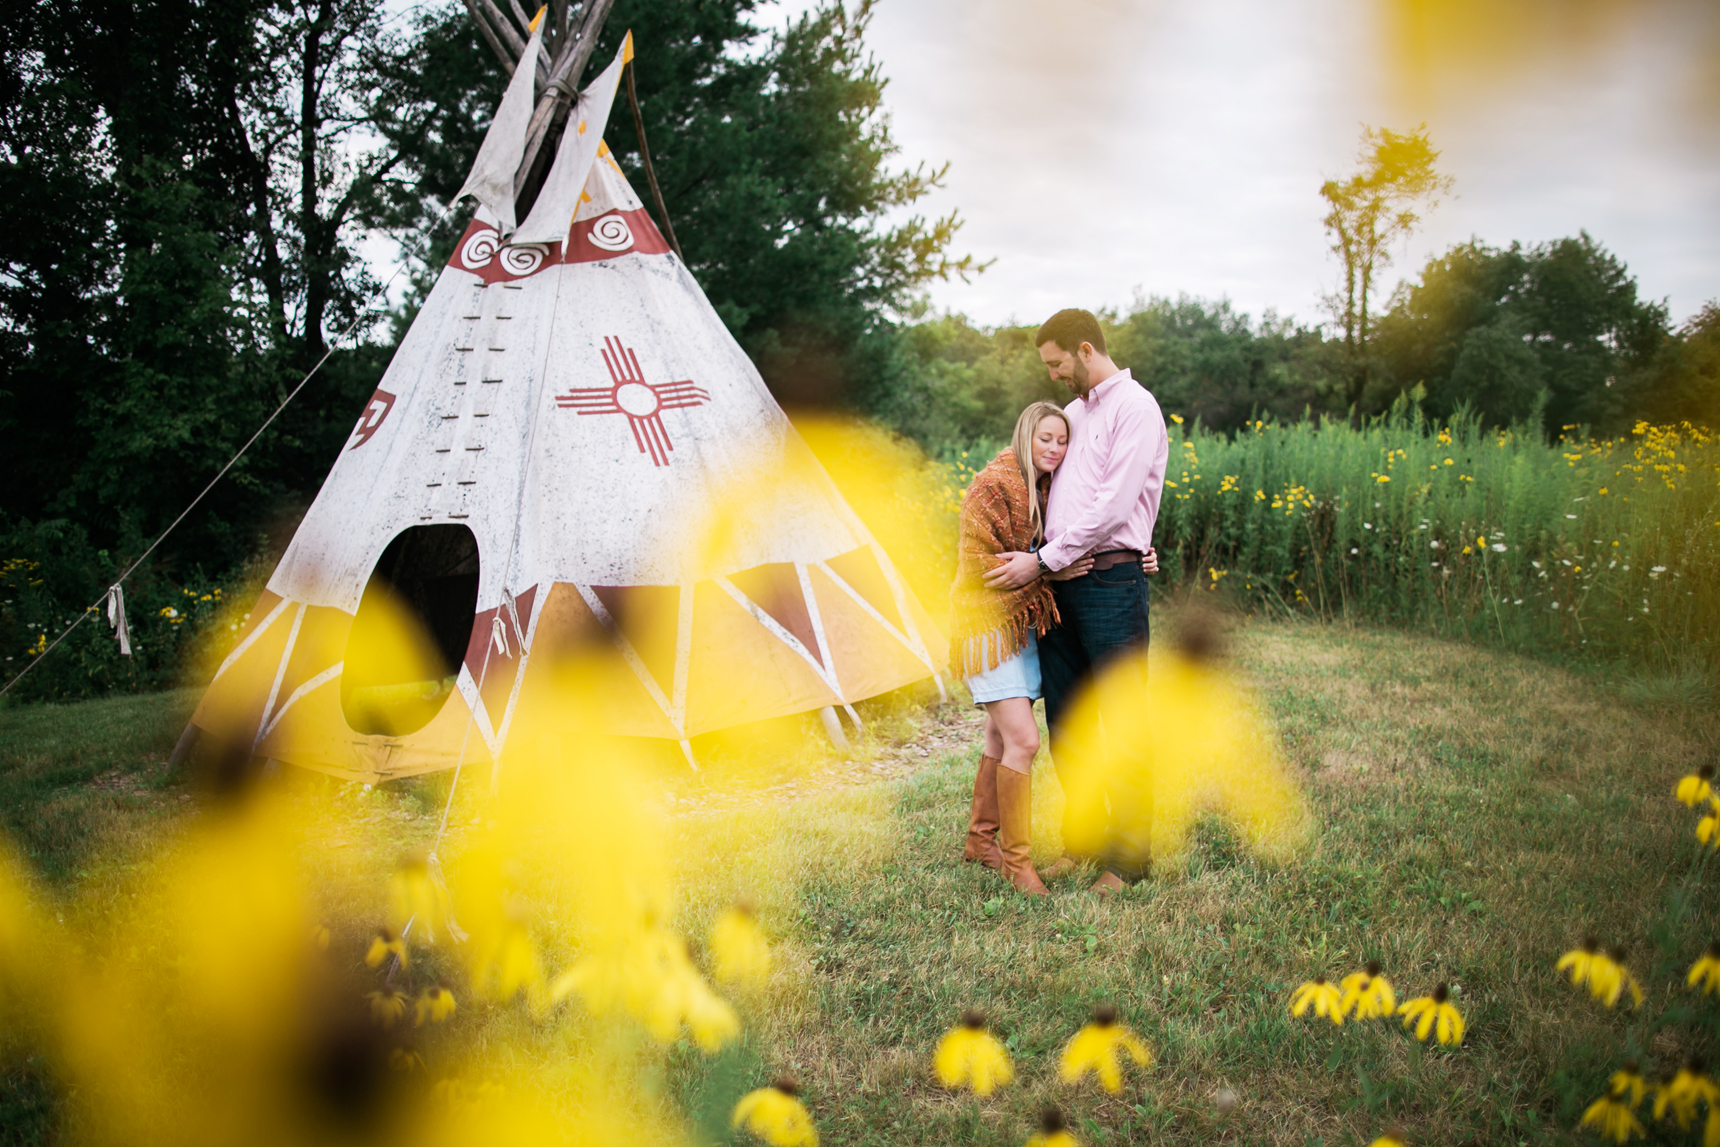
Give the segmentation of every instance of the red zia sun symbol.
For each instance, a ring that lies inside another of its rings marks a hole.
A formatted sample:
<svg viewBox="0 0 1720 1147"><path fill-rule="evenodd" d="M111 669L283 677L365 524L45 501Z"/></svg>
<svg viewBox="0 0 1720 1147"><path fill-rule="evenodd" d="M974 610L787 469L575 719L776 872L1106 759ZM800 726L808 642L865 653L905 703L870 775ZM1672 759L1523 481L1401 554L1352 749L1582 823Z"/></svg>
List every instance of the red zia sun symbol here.
<svg viewBox="0 0 1720 1147"><path fill-rule="evenodd" d="M646 383L636 354L615 338L605 337L605 348L600 352L613 381L613 387L575 388L555 398L558 407L575 410L579 415L626 414L640 453L649 453L656 467L667 466L669 452L673 449L660 415L662 410L697 406L709 401L709 394L689 380L657 384Z"/></svg>

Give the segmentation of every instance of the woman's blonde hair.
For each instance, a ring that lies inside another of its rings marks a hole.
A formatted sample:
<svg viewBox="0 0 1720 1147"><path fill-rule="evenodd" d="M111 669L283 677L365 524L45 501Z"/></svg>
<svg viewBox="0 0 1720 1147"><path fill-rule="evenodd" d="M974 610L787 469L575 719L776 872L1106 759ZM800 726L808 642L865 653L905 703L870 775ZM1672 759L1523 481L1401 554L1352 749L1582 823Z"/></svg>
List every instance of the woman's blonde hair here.
<svg viewBox="0 0 1720 1147"><path fill-rule="evenodd" d="M1029 405L1019 416L1012 438L1012 450L1028 491L1029 514L1033 537L1036 542L1043 539L1043 522L1038 493L1037 474L1034 469L1032 458L1032 440L1038 425L1044 418L1053 416L1063 421L1067 434L1072 432L1067 415L1060 407L1050 401L1038 401Z"/></svg>

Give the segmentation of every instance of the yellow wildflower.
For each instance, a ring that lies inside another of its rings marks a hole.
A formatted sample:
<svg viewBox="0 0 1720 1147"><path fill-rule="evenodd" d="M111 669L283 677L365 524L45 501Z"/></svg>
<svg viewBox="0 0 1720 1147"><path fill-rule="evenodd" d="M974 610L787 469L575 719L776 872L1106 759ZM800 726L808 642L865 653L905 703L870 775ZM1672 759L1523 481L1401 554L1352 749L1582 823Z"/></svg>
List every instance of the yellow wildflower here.
<svg viewBox="0 0 1720 1147"><path fill-rule="evenodd" d="M1682 777L1675 786L1675 798L1692 808L1712 795L1713 766L1704 764L1694 773Z"/></svg>
<svg viewBox="0 0 1720 1147"><path fill-rule="evenodd" d="M720 982L760 987L768 980L771 962L770 948L757 924L751 905L738 902L722 914L713 925L709 937L709 945L713 960L713 972Z"/></svg>
<svg viewBox="0 0 1720 1147"><path fill-rule="evenodd" d="M1646 1089L1646 1082L1640 1072L1638 1063L1633 1060L1624 1064L1622 1068L1611 1076L1608 1084L1609 1094L1613 1099L1624 1100L1628 1095L1629 1101L1628 1105L1632 1110L1642 1102Z"/></svg>
<svg viewBox="0 0 1720 1147"><path fill-rule="evenodd" d="M1370 1143L1369 1147L1406 1147L1406 1143L1401 1133L1390 1131L1383 1134Z"/></svg>
<svg viewBox="0 0 1720 1147"><path fill-rule="evenodd" d="M1047 1106L1042 1113L1039 1132L1029 1138L1025 1147L1079 1147L1079 1142L1067 1129L1065 1121L1060 1110L1053 1106Z"/></svg>
<svg viewBox="0 0 1720 1147"><path fill-rule="evenodd" d="M808 1112L796 1097L799 1087L791 1080L784 1078L774 1082L771 1087L754 1090L741 1098L734 1108L731 1118L731 1127L738 1129L744 1128L773 1147L817 1147L819 1139Z"/></svg>
<svg viewBox="0 0 1720 1147"><path fill-rule="evenodd" d="M1347 1015L1353 1010L1357 1019L1367 1019L1391 1016L1395 1012L1397 1003L1394 991L1388 979L1383 976L1378 961L1369 961L1363 970L1345 977L1340 985L1343 995L1340 1005L1340 1015Z"/></svg>
<svg viewBox="0 0 1720 1147"><path fill-rule="evenodd" d="M1628 990L1632 997L1634 1006L1640 1006L1643 1001L1643 992L1634 977L1623 965L1624 952L1622 948L1616 947L1604 954L1597 954L1592 960L1589 978L1589 988L1594 998L1604 1003L1609 1008L1615 1006L1623 993Z"/></svg>
<svg viewBox="0 0 1720 1147"><path fill-rule="evenodd" d="M1303 984L1293 994L1291 1008L1293 1016L1300 1017L1312 1006L1317 1016L1328 1016L1335 1024L1342 1025L1346 1009L1342 1003L1343 997L1338 988L1330 984L1321 976Z"/></svg>
<svg viewBox="0 0 1720 1147"><path fill-rule="evenodd" d="M1699 843L1720 849L1720 797L1710 795L1710 806L1705 815L1699 822L1696 829L1696 835Z"/></svg>
<svg viewBox="0 0 1720 1147"><path fill-rule="evenodd" d="M405 1016L408 1001L404 993L391 988L382 988L366 994L371 1015L383 1028L390 1029Z"/></svg>
<svg viewBox="0 0 1720 1147"><path fill-rule="evenodd" d="M365 957L365 963L372 968L379 967L392 953L397 959L401 967L406 967L409 961L404 938L397 935L385 926L374 937Z"/></svg>
<svg viewBox="0 0 1720 1147"><path fill-rule="evenodd" d="M1012 1080L1012 1068L1008 1054L1003 1045L986 1030L986 1018L983 1012L971 1009L962 1014L961 1025L945 1034L937 1046L934 1057L934 1069L940 1084L951 1089L969 1087L980 1096L989 1096L997 1088Z"/></svg>
<svg viewBox="0 0 1720 1147"><path fill-rule="evenodd" d="M1464 1034L1464 1022L1456 1007L1449 1002L1449 989L1445 983L1439 983L1431 996L1416 998L1405 1003L1398 1009L1407 1030L1413 1023L1417 1040L1427 1040L1430 1031L1436 1033L1439 1044L1460 1045Z"/></svg>
<svg viewBox="0 0 1720 1147"><path fill-rule="evenodd" d="M1688 1129L1695 1115L1698 1102L1704 1103L1712 1110L1720 1099L1720 1089L1705 1076L1700 1061L1692 1060L1676 1072L1668 1082L1657 1085L1652 1114L1656 1120L1664 1118L1669 1107L1680 1129Z"/></svg>
<svg viewBox="0 0 1720 1147"><path fill-rule="evenodd" d="M1703 954L1692 966L1687 976L1687 985L1720 996L1720 943L1711 943Z"/></svg>
<svg viewBox="0 0 1720 1147"><path fill-rule="evenodd" d="M739 1034L740 1022L732 1007L709 989L689 958L684 944L676 942L664 945L667 962L646 1016L647 1028L655 1038L665 1043L672 1042L679 1034L682 1023L690 1031L696 1044L707 1053L714 1053Z"/></svg>
<svg viewBox="0 0 1720 1147"><path fill-rule="evenodd" d="M1066 1083L1076 1083L1090 1071L1096 1072L1101 1085L1113 1094L1121 1090L1121 1066L1119 1051L1125 1051L1139 1066L1151 1065L1152 1056L1146 1045L1125 1026L1118 1023L1118 1013L1115 1005L1103 1004L1094 1008L1091 1021L1074 1036L1060 1057L1060 1077Z"/></svg>
<svg viewBox="0 0 1720 1147"><path fill-rule="evenodd" d="M1599 940L1592 936L1587 936L1579 947L1563 954L1555 965L1555 972L1569 972L1571 982L1573 986L1583 986L1589 981L1596 959L1606 958L1600 953Z"/></svg>
<svg viewBox="0 0 1720 1147"><path fill-rule="evenodd" d="M439 982L436 986L423 990L416 1001L415 1026L421 1026L428 1020L433 1023L443 1023L456 1009L455 997L445 982Z"/></svg>
<svg viewBox="0 0 1720 1147"><path fill-rule="evenodd" d="M1609 1096L1603 1096L1592 1103L1582 1116L1581 1125L1593 1127L1601 1136L1612 1138L1616 1144L1623 1145L1633 1136L1645 1136L1645 1129L1633 1113L1631 1107Z"/></svg>

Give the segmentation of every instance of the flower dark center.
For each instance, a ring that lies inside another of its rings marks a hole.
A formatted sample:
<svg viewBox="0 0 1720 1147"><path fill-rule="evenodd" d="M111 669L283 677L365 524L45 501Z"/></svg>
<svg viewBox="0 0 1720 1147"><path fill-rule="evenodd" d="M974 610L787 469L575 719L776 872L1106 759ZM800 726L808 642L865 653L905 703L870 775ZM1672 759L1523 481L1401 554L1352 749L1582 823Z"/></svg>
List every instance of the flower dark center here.
<svg viewBox="0 0 1720 1147"><path fill-rule="evenodd" d="M964 1027L977 1030L983 1028L986 1022L986 1016L983 1011L976 1009L968 1009L962 1014L961 1022Z"/></svg>
<svg viewBox="0 0 1720 1147"><path fill-rule="evenodd" d="M1374 978L1379 976L1382 968L1377 960L1369 960L1365 966L1365 970L1369 978Z"/></svg>
<svg viewBox="0 0 1720 1147"><path fill-rule="evenodd" d="M1442 982L1436 986L1432 994L1432 998L1436 1004L1444 1004L1447 1000L1449 996L1449 990L1447 984Z"/></svg>
<svg viewBox="0 0 1720 1147"><path fill-rule="evenodd" d="M1065 1129L1065 1120L1060 1110L1054 1106L1048 1106L1042 1111L1040 1123L1042 1130L1048 1135L1059 1133Z"/></svg>
<svg viewBox="0 0 1720 1147"><path fill-rule="evenodd" d="M1581 947L1583 951L1591 955L1599 951L1600 945L1597 937L1590 935L1583 940Z"/></svg>
<svg viewBox="0 0 1720 1147"><path fill-rule="evenodd" d="M1099 1004L1092 1010L1092 1021L1096 1026L1105 1027L1113 1025L1118 1019L1118 1010L1114 1004Z"/></svg>
<svg viewBox="0 0 1720 1147"><path fill-rule="evenodd" d="M786 1076L773 1080L772 1087L776 1090L791 1097L798 1095L799 1089L797 1081L791 1077Z"/></svg>

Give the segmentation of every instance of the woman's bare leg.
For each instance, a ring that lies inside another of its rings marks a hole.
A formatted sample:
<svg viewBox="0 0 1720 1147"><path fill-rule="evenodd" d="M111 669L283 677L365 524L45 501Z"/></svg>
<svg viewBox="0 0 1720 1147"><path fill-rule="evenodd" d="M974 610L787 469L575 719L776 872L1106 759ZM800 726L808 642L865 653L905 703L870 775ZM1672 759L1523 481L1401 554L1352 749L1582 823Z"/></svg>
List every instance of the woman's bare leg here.
<svg viewBox="0 0 1720 1147"><path fill-rule="evenodd" d="M1040 748L1040 737L1030 698L1014 697L986 703L986 753L1000 759L1002 766L1023 774L1031 774L1033 762Z"/></svg>

